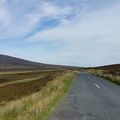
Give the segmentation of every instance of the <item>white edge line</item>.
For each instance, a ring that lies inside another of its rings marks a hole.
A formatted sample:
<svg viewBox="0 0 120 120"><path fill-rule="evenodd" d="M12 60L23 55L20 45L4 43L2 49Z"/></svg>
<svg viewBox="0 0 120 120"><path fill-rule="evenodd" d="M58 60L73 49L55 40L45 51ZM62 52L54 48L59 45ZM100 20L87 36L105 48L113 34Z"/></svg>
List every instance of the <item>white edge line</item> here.
<svg viewBox="0 0 120 120"><path fill-rule="evenodd" d="M94 85L98 88L100 89L100 86L95 83Z"/></svg>

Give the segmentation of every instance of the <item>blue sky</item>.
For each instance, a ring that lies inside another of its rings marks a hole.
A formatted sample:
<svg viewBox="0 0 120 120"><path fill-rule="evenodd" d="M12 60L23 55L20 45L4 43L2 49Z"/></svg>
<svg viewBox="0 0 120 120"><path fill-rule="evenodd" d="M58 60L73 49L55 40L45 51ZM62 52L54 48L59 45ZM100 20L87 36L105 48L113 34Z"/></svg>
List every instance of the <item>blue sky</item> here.
<svg viewBox="0 0 120 120"><path fill-rule="evenodd" d="M38 62L54 64L70 65L81 66L94 66L110 64L120 63L120 0L15 0L0 0L0 54L5 54L14 56Z"/></svg>

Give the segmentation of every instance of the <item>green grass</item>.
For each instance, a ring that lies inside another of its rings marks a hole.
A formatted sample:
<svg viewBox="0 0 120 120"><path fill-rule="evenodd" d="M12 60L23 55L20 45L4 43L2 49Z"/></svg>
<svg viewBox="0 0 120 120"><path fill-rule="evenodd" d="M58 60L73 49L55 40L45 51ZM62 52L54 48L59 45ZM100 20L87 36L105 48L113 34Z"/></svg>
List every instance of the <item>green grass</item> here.
<svg viewBox="0 0 120 120"><path fill-rule="evenodd" d="M50 104L49 104L47 109L39 115L38 119L35 120L47 120L55 109L61 100L62 98L63 100L64 95L65 97L68 92L73 82L74 76L74 74L72 75L67 78L67 79L69 79L64 81L64 85L63 90L62 90L60 95L56 96Z"/></svg>

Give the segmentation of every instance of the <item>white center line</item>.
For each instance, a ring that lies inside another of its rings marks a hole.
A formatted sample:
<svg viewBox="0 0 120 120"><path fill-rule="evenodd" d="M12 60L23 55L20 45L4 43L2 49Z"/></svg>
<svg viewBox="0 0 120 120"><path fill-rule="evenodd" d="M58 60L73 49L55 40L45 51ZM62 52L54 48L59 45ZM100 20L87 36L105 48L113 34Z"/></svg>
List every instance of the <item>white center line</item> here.
<svg viewBox="0 0 120 120"><path fill-rule="evenodd" d="M95 83L94 85L98 88L100 89L100 86Z"/></svg>

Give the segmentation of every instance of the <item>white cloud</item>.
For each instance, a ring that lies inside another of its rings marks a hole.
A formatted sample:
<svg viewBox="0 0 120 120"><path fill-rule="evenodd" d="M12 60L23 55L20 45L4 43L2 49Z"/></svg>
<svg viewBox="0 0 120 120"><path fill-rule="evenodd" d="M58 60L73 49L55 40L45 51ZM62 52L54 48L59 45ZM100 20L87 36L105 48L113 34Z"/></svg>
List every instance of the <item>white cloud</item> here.
<svg viewBox="0 0 120 120"><path fill-rule="evenodd" d="M2 29L7 27L10 23L11 19L10 15L8 11L9 11L8 8L6 1L7 0L1 0L0 3L0 26Z"/></svg>
<svg viewBox="0 0 120 120"><path fill-rule="evenodd" d="M104 10L100 11L97 11L93 13L88 13L83 19L79 18L77 18L76 22L66 21L65 24L61 24L58 26L54 28L42 31L41 31L37 33L33 36L30 39L34 42L41 40L47 39L48 40L56 40L54 41L60 40L73 41L73 37L75 41L76 40L81 40L90 39L96 37L107 37L112 36L118 34L119 36L120 22L119 24L120 16L119 12L120 10L120 4L119 6L117 5L112 8L108 8Z"/></svg>
<svg viewBox="0 0 120 120"><path fill-rule="evenodd" d="M24 36L30 32L35 30L36 28L37 27L41 25L41 20L45 18L48 19L52 18L53 19L57 19L62 22L63 19L67 19L67 16L72 14L73 10L73 9L70 5L60 6L52 2L46 2L42 0L40 1L36 0L38 1L31 0L29 1L19 0L21 1L16 1L12 0L8 3L7 1L3 0L1 1L0 2L0 25L4 27L2 27L0 28L1 34L0 32L1 39L6 38L10 39L15 39L20 38Z"/></svg>
<svg viewBox="0 0 120 120"><path fill-rule="evenodd" d="M120 61L119 53L120 49L120 39L119 41L120 35L119 33L120 29L120 13L119 15L120 7L120 3L109 5L106 8L104 5L104 10L101 6L99 9L91 9L93 10L88 9L86 3L83 3L78 0L74 0L81 4L76 5L74 4L69 4L69 0L65 0L61 3L57 0L42 0L10 0L8 4L8 0L0 0L0 39L15 39L14 42L19 45L11 48L1 47L0 50L7 53L15 51L16 53L22 57L26 56L25 58L37 61L56 64L80 65L81 66L103 65L104 64L116 63ZM49 19L55 19L61 22L59 25L54 26L54 28L50 28L48 23L49 29L45 29L40 31L36 30L37 27L42 25L43 20L47 20ZM27 35L31 32L34 32L35 34L29 38L23 39L17 39ZM27 42L26 45L20 46L18 41L22 41L21 43ZM41 40L42 41L46 42L45 45L41 44ZM6 40L5 47L6 45L9 40ZM4 48L6 50L1 50ZM90 4L89 1L87 4ZM74 2L70 0L72 3ZM55 43L55 45L52 44Z"/></svg>
<svg viewBox="0 0 120 120"><path fill-rule="evenodd" d="M61 43L62 43L68 46L65 46L61 47L59 51L49 54L51 55L47 57L48 61L50 56L56 56L56 60L54 57L51 61L55 61L53 63L61 63L67 64L72 63L70 64L76 65L74 64L85 66L94 65L98 65L114 63L120 61L119 53L120 49L119 47L120 45L120 39L119 41L120 35L119 33L120 29L120 13L119 15L120 8L120 4L118 4L111 7L111 6L105 9L87 13L86 17L82 18L82 19L78 17L77 18L74 22L68 21L67 24L61 24L55 28L39 32L30 38L28 41L33 42L37 42L46 40L49 41Z"/></svg>

